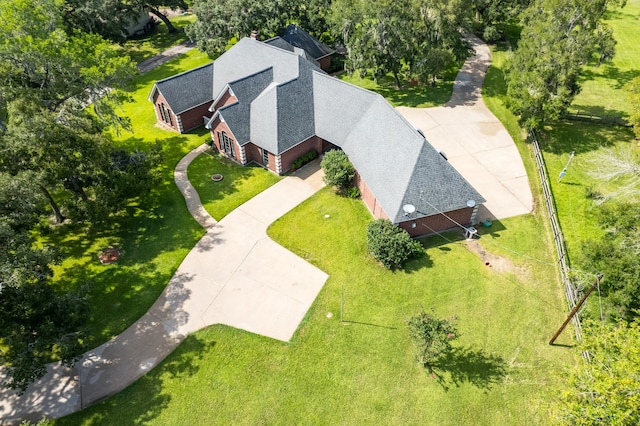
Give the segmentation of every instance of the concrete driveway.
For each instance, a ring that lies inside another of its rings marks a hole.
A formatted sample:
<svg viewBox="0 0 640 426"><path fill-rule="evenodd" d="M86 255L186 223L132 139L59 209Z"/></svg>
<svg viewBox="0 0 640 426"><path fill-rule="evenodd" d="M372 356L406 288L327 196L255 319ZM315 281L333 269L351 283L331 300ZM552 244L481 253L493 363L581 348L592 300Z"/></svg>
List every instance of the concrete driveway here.
<svg viewBox="0 0 640 426"><path fill-rule="evenodd" d="M467 61L457 76L451 100L444 107L426 108L416 108L400 107L396 108L413 126L422 130L427 140L437 149L445 153L449 161L456 169L487 201L479 210L477 218L479 222L485 219L499 219L529 213L533 210L533 199L524 165L513 140L499 120L488 110L481 97L481 90L485 75L490 62L490 51L487 45L477 38L471 37L477 55Z"/></svg>

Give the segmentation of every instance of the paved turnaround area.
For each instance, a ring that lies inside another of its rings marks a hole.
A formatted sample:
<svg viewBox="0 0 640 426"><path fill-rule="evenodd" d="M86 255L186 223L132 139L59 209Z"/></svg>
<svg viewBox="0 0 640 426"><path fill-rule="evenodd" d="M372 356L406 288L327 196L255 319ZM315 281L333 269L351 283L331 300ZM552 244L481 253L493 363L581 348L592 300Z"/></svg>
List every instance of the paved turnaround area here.
<svg viewBox="0 0 640 426"><path fill-rule="evenodd" d="M17 424L22 419L56 418L72 413L120 391L154 367L173 351L187 335L211 324L224 324L284 341L290 339L328 277L325 273L274 242L265 233L270 224L323 187L322 174L317 160L290 176L285 178L236 209L218 223L201 207L199 198L187 178L186 170L190 161L208 147L204 145L189 153L176 167L174 175L176 183L185 197L189 210L207 232L185 258L160 297L143 317L112 340L84 354L74 368L67 368L58 363L50 364L46 376L31 386L22 397L6 389L0 389L0 424Z"/></svg>
<svg viewBox="0 0 640 426"><path fill-rule="evenodd" d="M450 101L442 107L428 108L418 108L398 107L397 109L412 125L422 130L427 140L437 149L444 153L454 167L487 201L479 208L477 220L505 218L528 213L533 210L533 199L524 165L512 138L502 124L485 105L481 97L482 84L491 59L489 47L477 37L468 37L477 53L468 59L457 75Z"/></svg>
<svg viewBox="0 0 640 426"><path fill-rule="evenodd" d="M0 424L19 424L22 419L56 418L72 413L120 391L154 367L173 351L188 334L212 324L224 324L285 341L290 339L328 277L321 271L269 239L265 231L269 224L312 195L324 185L317 160L253 198L217 223L204 209L197 193L189 182L186 171L190 162L207 148L205 144L185 156L175 168L174 178L186 201L189 212L208 231L185 258L160 297L143 317L114 339L84 354L74 368L66 368L58 363L50 364L46 376L31 386L23 396L0 387ZM522 161L512 140L504 128L482 102L480 91L490 59L489 48L477 38L471 38L477 53L467 61L457 76L451 100L443 107L425 109L397 108L406 119L424 132L428 141L447 155L451 164L488 200L477 218L503 218L531 212L533 201Z"/></svg>

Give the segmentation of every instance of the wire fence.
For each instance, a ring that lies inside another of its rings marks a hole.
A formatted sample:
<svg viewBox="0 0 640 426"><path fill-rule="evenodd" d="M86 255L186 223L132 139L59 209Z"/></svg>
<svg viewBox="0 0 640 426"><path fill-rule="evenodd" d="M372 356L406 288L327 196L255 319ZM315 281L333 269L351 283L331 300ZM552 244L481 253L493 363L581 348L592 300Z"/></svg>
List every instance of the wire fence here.
<svg viewBox="0 0 640 426"><path fill-rule="evenodd" d="M558 264L569 308L571 310L575 307L579 299L578 290L573 284L569 276L569 269L567 261L566 246L556 213L555 204L551 190L544 160L537 139L536 135L533 131L529 133L529 139L533 148L537 168L542 187L545 205L547 213L551 226L558 259ZM576 337L580 343L582 340L581 330L582 331L579 314L576 314L573 318Z"/></svg>

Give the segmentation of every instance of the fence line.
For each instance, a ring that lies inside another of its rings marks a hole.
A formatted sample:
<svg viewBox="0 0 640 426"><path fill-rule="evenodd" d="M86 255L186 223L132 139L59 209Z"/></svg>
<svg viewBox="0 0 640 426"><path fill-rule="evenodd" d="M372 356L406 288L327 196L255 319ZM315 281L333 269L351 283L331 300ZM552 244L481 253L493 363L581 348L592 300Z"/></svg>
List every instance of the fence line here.
<svg viewBox="0 0 640 426"><path fill-rule="evenodd" d="M578 299L578 292L569 277L569 268L567 262L566 247L563 235L559 225L554 202L544 161L538 142L537 138L534 132L529 132L529 139L533 148L535 158L538 172L542 187L545 204L547 213L551 226L558 259L558 263L567 301L569 306L570 311L576 306ZM576 338L580 343L582 341L581 332L581 323L578 313L573 318L575 329Z"/></svg>

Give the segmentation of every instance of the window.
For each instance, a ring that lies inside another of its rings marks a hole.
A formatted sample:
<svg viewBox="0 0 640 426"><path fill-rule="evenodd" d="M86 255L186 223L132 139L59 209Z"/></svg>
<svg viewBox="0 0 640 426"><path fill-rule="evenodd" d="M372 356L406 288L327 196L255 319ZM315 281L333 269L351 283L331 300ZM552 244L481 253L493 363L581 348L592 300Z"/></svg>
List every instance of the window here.
<svg viewBox="0 0 640 426"><path fill-rule="evenodd" d="M173 122L171 114L171 110L166 108L164 103L162 103L161 102L159 110L160 109L161 120L166 123L170 124L170 126L173 126Z"/></svg>
<svg viewBox="0 0 640 426"><path fill-rule="evenodd" d="M228 137L225 131L222 132L218 132L218 139L220 146L220 150L225 152L229 156L235 160L235 147L234 140Z"/></svg>
<svg viewBox="0 0 640 426"><path fill-rule="evenodd" d="M265 166L268 165L269 161L268 151L264 149L262 149L262 159L263 163Z"/></svg>

